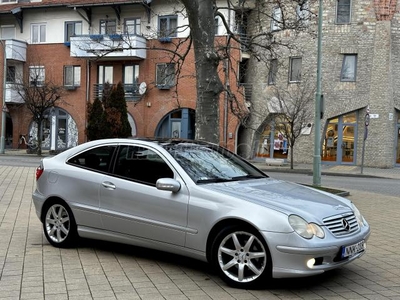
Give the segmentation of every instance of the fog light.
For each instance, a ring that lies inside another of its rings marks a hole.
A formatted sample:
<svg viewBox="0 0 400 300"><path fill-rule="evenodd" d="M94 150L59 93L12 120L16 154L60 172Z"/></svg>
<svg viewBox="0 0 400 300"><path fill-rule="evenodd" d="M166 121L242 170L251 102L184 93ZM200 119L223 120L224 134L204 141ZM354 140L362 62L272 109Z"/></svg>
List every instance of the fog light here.
<svg viewBox="0 0 400 300"><path fill-rule="evenodd" d="M313 258L307 261L307 267L311 269L312 269L315 264L315 259Z"/></svg>

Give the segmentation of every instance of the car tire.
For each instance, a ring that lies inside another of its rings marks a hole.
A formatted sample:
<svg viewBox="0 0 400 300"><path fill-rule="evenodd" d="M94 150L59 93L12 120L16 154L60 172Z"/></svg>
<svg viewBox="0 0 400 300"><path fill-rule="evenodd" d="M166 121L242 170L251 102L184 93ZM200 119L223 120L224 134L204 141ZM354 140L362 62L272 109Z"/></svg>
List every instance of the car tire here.
<svg viewBox="0 0 400 300"><path fill-rule="evenodd" d="M42 219L44 233L46 237L50 244L56 247L62 248L66 248L70 247L74 245L78 237L77 232L77 228L75 220L72 212L68 205L67 205L62 201L58 200L52 202L48 205L45 206L43 213L43 221Z"/></svg>
<svg viewBox="0 0 400 300"><path fill-rule="evenodd" d="M246 289L259 287L260 283L267 284L271 276L272 265L270 252L262 236L255 230L249 227L237 226L233 226L222 229L214 240L212 247L212 263L222 279L228 284L233 287Z"/></svg>

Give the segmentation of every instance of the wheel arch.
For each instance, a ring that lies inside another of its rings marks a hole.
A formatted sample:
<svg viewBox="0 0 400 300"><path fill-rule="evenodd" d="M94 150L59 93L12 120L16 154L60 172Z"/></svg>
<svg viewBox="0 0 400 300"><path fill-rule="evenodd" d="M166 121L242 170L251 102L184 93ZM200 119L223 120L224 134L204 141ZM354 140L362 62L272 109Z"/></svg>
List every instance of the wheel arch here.
<svg viewBox="0 0 400 300"><path fill-rule="evenodd" d="M213 241L221 230L227 227L238 226L243 226L243 228L248 228L254 230L258 232L259 230L252 224L243 220L234 218L228 218L230 219L225 219L220 221L214 225L209 234L207 240L206 249L206 253L207 261L211 263L211 258ZM268 245L267 241L264 238L264 242Z"/></svg>
<svg viewBox="0 0 400 300"><path fill-rule="evenodd" d="M56 196L52 196L47 199L46 200L43 204L41 210L40 220L43 222L44 220L46 211L48 207L52 204L56 202L61 202L66 206L72 211L70 206L68 205L66 201L61 198Z"/></svg>

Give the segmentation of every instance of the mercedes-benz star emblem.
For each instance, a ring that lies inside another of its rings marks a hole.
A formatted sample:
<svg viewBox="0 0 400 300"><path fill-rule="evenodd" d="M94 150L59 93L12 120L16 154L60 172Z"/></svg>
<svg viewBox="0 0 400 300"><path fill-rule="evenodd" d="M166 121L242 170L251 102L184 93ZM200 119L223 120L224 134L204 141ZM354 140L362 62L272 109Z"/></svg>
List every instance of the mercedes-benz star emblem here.
<svg viewBox="0 0 400 300"><path fill-rule="evenodd" d="M350 225L349 223L346 219L342 219L342 225L345 231L349 231L350 229Z"/></svg>

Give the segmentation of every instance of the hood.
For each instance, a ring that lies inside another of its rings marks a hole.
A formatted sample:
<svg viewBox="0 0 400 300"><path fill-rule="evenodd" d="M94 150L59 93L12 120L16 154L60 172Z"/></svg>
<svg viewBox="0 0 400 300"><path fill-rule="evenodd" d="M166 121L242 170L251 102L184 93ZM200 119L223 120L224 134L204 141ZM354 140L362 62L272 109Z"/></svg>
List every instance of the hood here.
<svg viewBox="0 0 400 300"><path fill-rule="evenodd" d="M309 222L314 221L321 222L324 218L352 211L349 200L338 196L298 184L279 180L271 178L210 184L201 185L203 188L245 201L247 201L282 212L288 215L292 214L296 214L304 218Z"/></svg>

